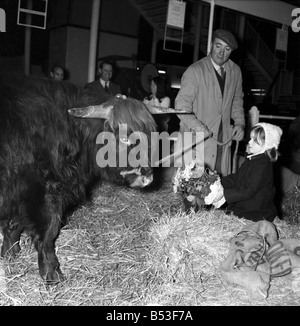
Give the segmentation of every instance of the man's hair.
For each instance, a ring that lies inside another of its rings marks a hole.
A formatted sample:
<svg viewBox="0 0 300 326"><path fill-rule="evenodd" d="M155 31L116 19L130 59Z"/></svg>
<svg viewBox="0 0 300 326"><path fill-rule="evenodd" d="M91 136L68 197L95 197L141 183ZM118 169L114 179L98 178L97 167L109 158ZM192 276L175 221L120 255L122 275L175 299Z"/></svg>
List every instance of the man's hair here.
<svg viewBox="0 0 300 326"><path fill-rule="evenodd" d="M157 87L157 93L156 95L159 100L160 100L164 97L167 96L166 86L166 82L164 78L161 76L157 76L152 79L155 84Z"/></svg>
<svg viewBox="0 0 300 326"><path fill-rule="evenodd" d="M102 70L104 65L107 64L107 65L111 65L113 70L114 70L114 66L112 62L108 61L102 61L99 65L99 67L98 68Z"/></svg>
<svg viewBox="0 0 300 326"><path fill-rule="evenodd" d="M55 66L54 64L50 70L50 72L54 73L54 72L56 68L59 68L64 71L62 72L65 72L65 70L61 65L55 64Z"/></svg>

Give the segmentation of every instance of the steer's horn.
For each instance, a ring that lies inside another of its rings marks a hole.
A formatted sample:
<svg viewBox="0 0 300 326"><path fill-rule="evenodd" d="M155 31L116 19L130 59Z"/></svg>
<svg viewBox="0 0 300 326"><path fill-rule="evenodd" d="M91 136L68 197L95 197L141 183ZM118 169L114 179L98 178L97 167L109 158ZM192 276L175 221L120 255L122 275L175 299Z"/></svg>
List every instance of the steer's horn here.
<svg viewBox="0 0 300 326"><path fill-rule="evenodd" d="M107 119L111 110L114 107L111 105L106 107L102 104L100 105L90 106L78 108L72 108L68 110L69 114L77 117L86 118L98 118Z"/></svg>

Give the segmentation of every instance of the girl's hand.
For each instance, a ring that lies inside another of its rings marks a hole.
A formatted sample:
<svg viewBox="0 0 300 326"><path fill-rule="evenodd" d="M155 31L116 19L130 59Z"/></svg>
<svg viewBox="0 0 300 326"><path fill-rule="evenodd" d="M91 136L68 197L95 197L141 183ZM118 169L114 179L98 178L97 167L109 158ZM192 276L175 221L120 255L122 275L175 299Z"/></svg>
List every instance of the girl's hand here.
<svg viewBox="0 0 300 326"><path fill-rule="evenodd" d="M224 196L219 200L217 201L212 204L215 208L220 208L226 201L225 197Z"/></svg>

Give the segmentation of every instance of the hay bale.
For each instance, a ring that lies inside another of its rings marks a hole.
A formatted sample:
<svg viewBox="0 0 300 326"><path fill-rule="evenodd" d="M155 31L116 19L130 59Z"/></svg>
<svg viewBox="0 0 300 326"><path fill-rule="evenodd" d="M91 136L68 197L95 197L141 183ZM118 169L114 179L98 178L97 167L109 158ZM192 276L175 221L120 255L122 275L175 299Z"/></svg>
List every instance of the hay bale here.
<svg viewBox="0 0 300 326"><path fill-rule="evenodd" d="M295 186L300 185L300 175L295 173L289 169L283 166L284 167L281 167L280 175L281 179L281 185L282 191L285 195L286 194L291 191L292 191Z"/></svg>
<svg viewBox="0 0 300 326"><path fill-rule="evenodd" d="M298 182L292 189L287 192L283 198L281 205L282 209L283 218L290 223L296 225L294 224L299 225L300 223L300 182Z"/></svg>
<svg viewBox="0 0 300 326"><path fill-rule="evenodd" d="M291 289L291 279L285 277L274 279L271 283L270 293L267 301L252 301L245 290L224 282L219 271L219 265L227 255L229 247L229 239L248 224L253 222L226 215L222 212L217 210L185 214L182 210L182 197L172 191L172 185L166 184L159 188L142 191L120 187L104 182L101 187L94 190L90 203L82 206L69 216L69 223L62 229L56 244L57 253L66 281L52 288L46 288L38 273L37 253L29 237L21 235L21 251L16 258L4 261L6 284L6 292L0 292L0 305L43 306L73 306L92 305L103 306L184 305L299 305L300 298ZM276 225L279 231L280 237L293 237L300 238L299 229L285 221L276 220Z"/></svg>

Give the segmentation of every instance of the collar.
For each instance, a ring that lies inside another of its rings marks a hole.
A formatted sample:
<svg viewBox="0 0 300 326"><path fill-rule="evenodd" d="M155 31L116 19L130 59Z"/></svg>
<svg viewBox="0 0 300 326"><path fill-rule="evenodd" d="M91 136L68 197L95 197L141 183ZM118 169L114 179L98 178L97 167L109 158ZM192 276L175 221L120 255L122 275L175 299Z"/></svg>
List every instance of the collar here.
<svg viewBox="0 0 300 326"><path fill-rule="evenodd" d="M252 159L259 158L261 156L265 155L265 151L261 152L255 154L251 154L247 156L247 159L251 160Z"/></svg>
<svg viewBox="0 0 300 326"><path fill-rule="evenodd" d="M221 66L220 66L215 63L211 57L210 55L210 59L214 68L215 68L217 72L218 71L220 67L223 67L225 71L225 67L226 63L225 63Z"/></svg>
<svg viewBox="0 0 300 326"><path fill-rule="evenodd" d="M103 87L105 87L105 83L107 83L108 88L110 84L110 83L108 80L107 82L100 78L100 82Z"/></svg>

